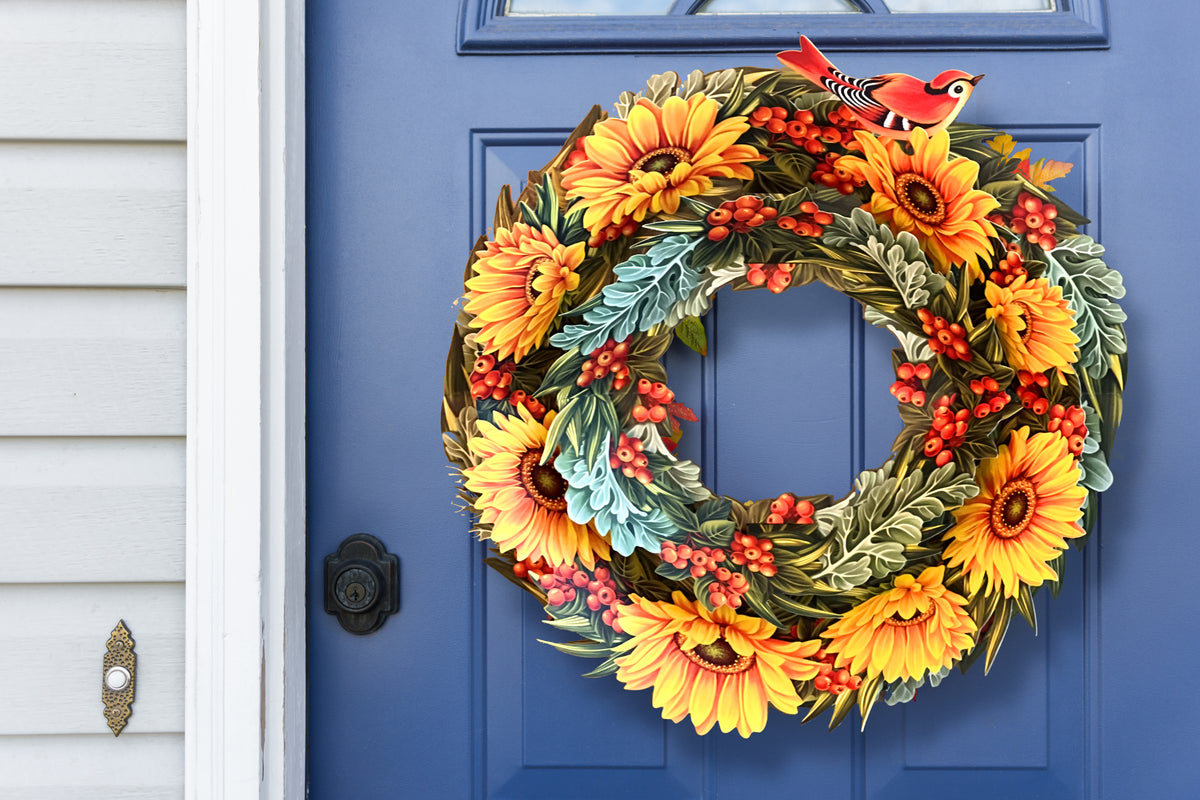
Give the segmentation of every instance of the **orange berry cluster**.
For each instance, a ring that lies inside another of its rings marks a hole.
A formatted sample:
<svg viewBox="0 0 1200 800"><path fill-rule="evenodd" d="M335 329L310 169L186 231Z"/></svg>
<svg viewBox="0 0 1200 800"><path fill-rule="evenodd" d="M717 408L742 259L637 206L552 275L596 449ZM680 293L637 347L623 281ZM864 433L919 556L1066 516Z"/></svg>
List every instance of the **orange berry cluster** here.
<svg viewBox="0 0 1200 800"><path fill-rule="evenodd" d="M576 382L577 386L584 387L611 374L613 378L612 389L617 390L624 388L630 381L630 372L626 363L630 350L631 336L620 342L610 339L603 345L592 352L581 368L581 373Z"/></svg>
<svg viewBox="0 0 1200 800"><path fill-rule="evenodd" d="M766 524L783 524L788 523L809 524L813 522L814 505L808 500L797 501L791 493L783 493L770 504L770 513L766 519Z"/></svg>
<svg viewBox="0 0 1200 800"><path fill-rule="evenodd" d="M1039 415L1047 413L1049 407L1049 403L1042 392L1049 386L1049 378L1043 373L1037 373L1019 369L1017 375L1020 386L1016 390L1017 395L1024 407Z"/></svg>
<svg viewBox="0 0 1200 800"><path fill-rule="evenodd" d="M897 380L889 388L890 393L901 403L911 403L916 407L923 407L926 401L926 395L922 381L929 379L933 373L928 363L913 364L907 361L899 365L896 370Z"/></svg>
<svg viewBox="0 0 1200 800"><path fill-rule="evenodd" d="M981 396L980 401L973 409L973 413L976 418L982 419L993 413L997 413L1007 406L1011 399L1010 395L1002 389L995 379L989 376L981 379L972 379L969 385L972 393Z"/></svg>
<svg viewBox="0 0 1200 800"><path fill-rule="evenodd" d="M611 225L601 229L595 233L588 239L587 246L594 249L623 236L631 236L636 233L640 226L635 220L628 220L623 223Z"/></svg>
<svg viewBox="0 0 1200 800"><path fill-rule="evenodd" d="M601 611L601 620L618 633L622 632L616 610L623 602L608 568L598 566L592 574L571 564L564 564L541 576L537 580L547 594L547 604L556 607L575 600L581 592L586 592L586 605L592 612Z"/></svg>
<svg viewBox="0 0 1200 800"><path fill-rule="evenodd" d="M493 355L485 354L476 359L470 379L472 397L477 400L488 399L502 401L510 395L510 387L513 377L511 373L515 366L514 362L506 361L498 364L496 359Z"/></svg>
<svg viewBox="0 0 1200 800"><path fill-rule="evenodd" d="M610 468L615 469L620 469L626 478L635 479L647 486L652 480L652 474L648 468L648 457L643 453L644 445L641 439L632 438L622 433L617 447L610 456Z"/></svg>
<svg viewBox="0 0 1200 800"><path fill-rule="evenodd" d="M528 578L532 580L540 581L541 576L551 571L543 558L536 559L530 558L526 558L525 560L515 563L511 569L515 577L523 579Z"/></svg>
<svg viewBox="0 0 1200 800"><path fill-rule="evenodd" d="M964 408L954 412L950 407L958 395L944 395L936 401L931 430L925 435L924 452L926 457L934 458L936 466L941 467L953 460L953 450L963 444L971 415L971 410Z"/></svg>
<svg viewBox="0 0 1200 800"><path fill-rule="evenodd" d="M935 315L927 308L923 308L918 311L918 316L922 324L923 331L930 337L929 344L932 351L951 359L957 359L968 362L974 358L966 337L965 329L958 323L949 323L945 318Z"/></svg>
<svg viewBox="0 0 1200 800"><path fill-rule="evenodd" d="M666 385L660 382L651 382L647 379L642 378L638 380L637 389L639 396L639 403L634 406L631 413L635 421L659 423L664 421L668 415L668 406L674 399L675 395Z"/></svg>
<svg viewBox="0 0 1200 800"><path fill-rule="evenodd" d="M828 225L833 222L833 215L827 212L819 210L817 204L811 201L803 201L799 207L799 213L794 216L779 217L777 226L786 230L793 230L798 236L819 237L824 233L823 226Z"/></svg>
<svg viewBox="0 0 1200 800"><path fill-rule="evenodd" d="M512 392L508 399L512 406L524 406L536 420L541 421L546 413L546 407L538 400L534 396L530 395L523 390L518 389Z"/></svg>
<svg viewBox="0 0 1200 800"><path fill-rule="evenodd" d="M865 185L866 181L845 168L837 166L837 161L842 157L834 153L828 153L815 166L811 175L811 181L835 189L844 195L852 194L856 189Z"/></svg>
<svg viewBox="0 0 1200 800"><path fill-rule="evenodd" d="M723 549L705 546L694 548L686 544L678 544L669 541L663 543L660 550L660 556L662 560L678 569L688 568L692 577L699 579L711 573L715 580L708 586L709 604L715 607L728 606L736 609L742 605L742 597L750 588L748 580L742 573L732 571L721 564L727 560L727 554Z"/></svg>
<svg viewBox="0 0 1200 800"><path fill-rule="evenodd" d="M706 216L706 221L713 226L708 232L707 236L710 241L721 241L728 237L731 232L743 234L776 218L778 213L776 208L764 205L763 199L747 194L732 201L725 201Z"/></svg>
<svg viewBox="0 0 1200 800"><path fill-rule="evenodd" d="M1020 277L1029 275L1019 250L1019 246L1015 243L1008 243L1006 247L1007 251L1005 257L990 274L989 278L994 283L1004 286L1008 286Z"/></svg>
<svg viewBox="0 0 1200 800"><path fill-rule="evenodd" d="M1048 431L1061 433L1067 440L1069 449L1074 456L1079 457L1083 453L1084 442L1088 432L1085 422L1086 416L1083 408L1078 406L1065 407L1060 404L1055 404L1049 411Z"/></svg>
<svg viewBox="0 0 1200 800"><path fill-rule="evenodd" d="M753 263L747 264L748 269L746 277L750 284L756 286L767 284L769 290L773 293L781 293L790 285L792 278L791 273L795 265L791 263L785 262L781 263Z"/></svg>
<svg viewBox="0 0 1200 800"><path fill-rule="evenodd" d="M768 538L759 538L747 533L736 533L733 539L730 560L740 566L745 566L752 572L758 572L765 577L772 577L777 574L778 568L774 563L774 556L771 552L774 543Z"/></svg>
<svg viewBox="0 0 1200 800"><path fill-rule="evenodd" d="M839 145L847 149L859 149L858 143L853 136L853 129L861 127L855 117L843 107L831 113L825 126L819 125L812 110L796 110L789 115L787 108L778 106L760 106L751 113L749 121L752 126L765 129L775 137L790 139L795 146L802 148L812 156L826 152L830 144Z"/></svg>
<svg viewBox="0 0 1200 800"><path fill-rule="evenodd" d="M560 606L577 598L577 589L572 580L577 571L576 567L572 564L563 564L550 571L539 576L538 581L541 587L546 591L548 604L552 606Z"/></svg>
<svg viewBox="0 0 1200 800"><path fill-rule="evenodd" d="M848 691L853 691L858 689L862 681L861 677L851 674L846 668L834 669L835 655L828 652L823 648L818 650L814 657L820 664L818 675L813 680L814 687L819 691L828 692L836 696Z"/></svg>
<svg viewBox="0 0 1200 800"><path fill-rule="evenodd" d="M708 585L709 599L709 604L715 608L727 605L731 608L740 608L743 602L742 597L750 588L747 578L739 572L732 572L719 568L713 575L718 579ZM721 576L728 572L728 578L723 580Z"/></svg>
<svg viewBox="0 0 1200 800"><path fill-rule="evenodd" d="M660 559L678 569L688 569L693 578L701 578L711 572L720 580L728 580L731 572L720 564L728 559L724 549L707 546L695 547L668 541L663 543L660 548Z"/></svg>
<svg viewBox="0 0 1200 800"><path fill-rule="evenodd" d="M1024 236L1030 243L1037 244L1045 251L1053 250L1057 243L1054 235L1056 231L1055 220L1058 214L1058 209L1054 204L1046 203L1026 192L1021 192L1018 197L1017 202L1011 211L1012 220L1009 226L1014 233Z"/></svg>

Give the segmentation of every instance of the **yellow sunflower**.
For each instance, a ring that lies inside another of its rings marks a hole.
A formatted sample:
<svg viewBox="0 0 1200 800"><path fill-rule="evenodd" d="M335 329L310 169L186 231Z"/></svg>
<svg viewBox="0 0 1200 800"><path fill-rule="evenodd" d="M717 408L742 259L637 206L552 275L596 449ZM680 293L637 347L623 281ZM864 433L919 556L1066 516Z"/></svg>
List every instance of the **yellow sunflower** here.
<svg viewBox="0 0 1200 800"><path fill-rule="evenodd" d="M1039 433L1031 435L1027 426L1013 432L1007 445L1000 446L998 456L981 462L975 476L981 492L954 511L956 524L943 538L950 541L944 552L945 563L951 567L964 566L971 594L976 594L986 577L988 595L999 586L1006 597L1013 597L1021 585L1037 586L1058 576L1050 564L1067 545L1066 540L1084 535L1079 523L1087 490L1078 484L1082 472L1069 451L1067 438L1055 433Z"/></svg>
<svg viewBox="0 0 1200 800"><path fill-rule="evenodd" d="M641 222L648 212L677 212L681 197L703 194L711 189L713 176L748 180L754 175L746 163L764 160L753 146L734 144L750 127L744 116L736 116L716 122L719 104L701 93L688 98L670 97L661 108L646 98L640 99L625 119L610 118L595 125L594 132L581 140L585 158L567 168L562 175L568 199L579 199L575 207L585 209L584 224L594 234L608 226L621 224L629 219Z"/></svg>
<svg viewBox="0 0 1200 800"><path fill-rule="evenodd" d="M821 634L832 641L825 647L828 652L837 654L836 667L846 666L854 674L866 672L868 678L882 674L886 681L922 678L927 671L936 671L949 666L973 645L976 626L964 608L968 600L943 586L944 566L928 567L917 578L905 573L897 577L893 588L860 603Z"/></svg>
<svg viewBox="0 0 1200 800"><path fill-rule="evenodd" d="M795 714L801 702L791 681L813 679L818 673L819 664L806 659L819 648L819 642L789 642L771 638L776 627L760 619L742 616L727 606L710 611L676 591L671 602L656 602L635 596L618 610L621 627L632 636L616 648L627 653L617 658L617 677L630 691L653 687L652 703L666 719L679 723L689 714L697 732L704 735L717 723L723 733L735 729L744 738L765 728L769 704L788 714Z"/></svg>
<svg viewBox="0 0 1200 800"><path fill-rule="evenodd" d="M575 272L584 258L585 244L581 242L568 246L561 244L551 229L545 226L539 231L524 223L515 223L511 230L499 227L494 241L487 242L474 265L475 275L466 282L467 289L465 310L474 317L470 326L481 329L477 337L485 353L496 353L499 360L512 356L517 362L541 341L558 313L564 294L578 287L579 277Z"/></svg>
<svg viewBox="0 0 1200 800"><path fill-rule="evenodd" d="M993 319L1009 364L1014 368L1043 373L1054 367L1073 374L1070 364L1078 360L1077 344L1080 338L1073 332L1074 314L1063 297L1061 287L1052 285L1044 278L1029 281L1026 276L1021 276L1007 288L990 282L985 285L986 297L991 306L985 313L988 318Z"/></svg>
<svg viewBox="0 0 1200 800"><path fill-rule="evenodd" d="M945 275L953 264L967 264L971 280L982 279L984 273L978 261L989 258L991 251L990 238L996 235L995 227L985 218L1000 205L991 195L973 188L978 176L979 164L965 157L949 158L949 137L946 131L939 131L931 138L920 128L914 130L908 141L913 153L909 156L901 142L894 140L882 141L866 131L855 131L855 137L862 146L865 159L849 156L838 159L838 166L870 184L873 191L868 207L878 223L886 224L898 233L906 230L916 237L938 271Z"/></svg>
<svg viewBox="0 0 1200 800"><path fill-rule="evenodd" d="M574 522L567 516L566 482L554 467L553 458L541 464L547 431L554 417L554 411L546 415L544 424L538 421L522 406L517 406L518 416L494 415L494 423L479 420L478 425L479 436L470 439L470 452L480 459L480 464L463 470L466 489L478 495L475 505L482 522L491 525L490 537L503 553L515 549L517 560L544 559L551 567L571 563L577 558L587 569L593 569L597 559L608 560L610 551L609 544L590 526Z"/></svg>

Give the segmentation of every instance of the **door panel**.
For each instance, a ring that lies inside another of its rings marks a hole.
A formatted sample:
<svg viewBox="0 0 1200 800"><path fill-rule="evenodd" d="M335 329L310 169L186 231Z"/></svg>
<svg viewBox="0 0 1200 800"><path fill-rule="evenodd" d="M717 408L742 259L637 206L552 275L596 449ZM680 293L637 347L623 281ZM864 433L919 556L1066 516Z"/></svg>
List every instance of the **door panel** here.
<svg viewBox="0 0 1200 800"><path fill-rule="evenodd" d="M1195 395L1194 355L1196 275L1188 209L1198 167L1186 156L1198 119L1194 104L1146 112L1173 90L1138 77L1172 72L1198 14L1181 0L1113 13L1114 50L1066 54L1049 52L835 53L835 63L858 75L890 70L929 76L948 66L988 73L962 119L1003 126L1039 156L1072 161L1076 169L1058 184L1058 195L1095 221L1089 229L1126 277L1133 373L1147 383L1131 385L1113 466L1117 479L1087 553L1071 555L1060 599L1039 598L1039 635L1014 622L992 674L954 675L903 708L876 707L865 735L853 717L836 732L774 713L765 732L746 741L663 722L646 692L627 692L614 679L582 680L592 665L536 642L563 635L543 624L541 607L481 564L486 547L470 539L468 518L456 512L435 421L464 260L477 235L488 228L497 190L544 163L593 102L606 106L656 72L774 63L773 53L454 56L455 10L450 2L413 7L356 1L309 4L309 728L311 797L604 798L880 797L1081 798L1200 795L1194 755L1198 701L1178 679L1196 676L1196 603L1180 572L1163 566L1195 560L1194 526L1185 506L1196 436L1168 400ZM682 453L700 463L709 487L745 500L790 491L844 495L855 472L883 462L899 425L891 395L890 336L863 324L853 302L818 284L783 293L721 293L707 321L709 357L674 348L666 358L673 390L702 417L686 427ZM322 608L320 559L358 530L378 535L402 560L401 611L373 635L352 638ZM1162 678L1131 679L1168 663Z"/></svg>

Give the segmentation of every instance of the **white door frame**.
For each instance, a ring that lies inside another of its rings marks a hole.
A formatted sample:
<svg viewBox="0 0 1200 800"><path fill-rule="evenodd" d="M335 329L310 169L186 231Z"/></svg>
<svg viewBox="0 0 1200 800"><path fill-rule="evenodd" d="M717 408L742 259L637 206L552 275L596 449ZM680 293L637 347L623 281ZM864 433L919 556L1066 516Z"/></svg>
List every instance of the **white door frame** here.
<svg viewBox="0 0 1200 800"><path fill-rule="evenodd" d="M187 798L303 798L305 794L305 385L304 0L187 0L188 173L188 315L185 785Z"/></svg>

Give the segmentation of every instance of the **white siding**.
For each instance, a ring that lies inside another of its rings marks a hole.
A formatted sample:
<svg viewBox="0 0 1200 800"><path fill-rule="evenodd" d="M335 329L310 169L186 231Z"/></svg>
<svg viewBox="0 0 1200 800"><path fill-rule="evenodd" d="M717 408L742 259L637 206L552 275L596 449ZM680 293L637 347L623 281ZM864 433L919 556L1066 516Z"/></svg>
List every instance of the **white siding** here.
<svg viewBox="0 0 1200 800"><path fill-rule="evenodd" d="M0 677L9 690L0 694L0 798L167 798L183 796L185 404L186 77L184 0L4 0L0 5L0 363ZM101 712L101 665L108 634L124 618L137 644L138 678L132 718L119 739L111 736Z"/></svg>

